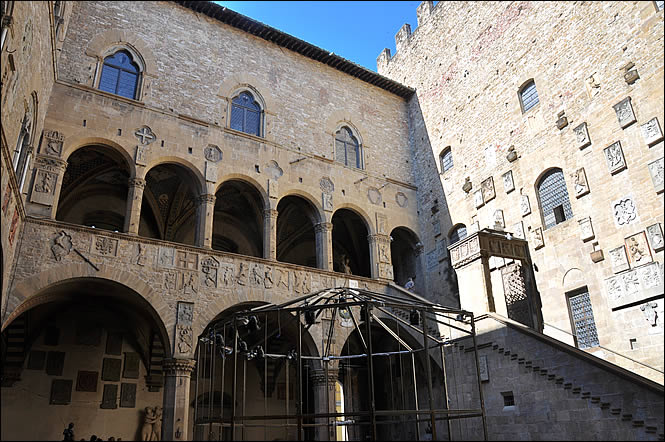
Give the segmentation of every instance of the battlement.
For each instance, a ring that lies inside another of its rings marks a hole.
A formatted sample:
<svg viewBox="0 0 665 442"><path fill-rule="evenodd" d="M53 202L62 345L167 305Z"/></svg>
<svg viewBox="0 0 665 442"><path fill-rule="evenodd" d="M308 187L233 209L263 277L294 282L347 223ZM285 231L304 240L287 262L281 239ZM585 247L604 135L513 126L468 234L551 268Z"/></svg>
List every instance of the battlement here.
<svg viewBox="0 0 665 442"><path fill-rule="evenodd" d="M396 53L399 53L401 49L406 47L408 44L412 33L410 23L405 23L400 29L395 36ZM419 27L428 20L434 9L433 1L423 1L418 7L416 12L417 14L417 25ZM390 49L384 47L384 49L377 58L377 71L381 72L382 69L386 68L391 59L391 54Z"/></svg>

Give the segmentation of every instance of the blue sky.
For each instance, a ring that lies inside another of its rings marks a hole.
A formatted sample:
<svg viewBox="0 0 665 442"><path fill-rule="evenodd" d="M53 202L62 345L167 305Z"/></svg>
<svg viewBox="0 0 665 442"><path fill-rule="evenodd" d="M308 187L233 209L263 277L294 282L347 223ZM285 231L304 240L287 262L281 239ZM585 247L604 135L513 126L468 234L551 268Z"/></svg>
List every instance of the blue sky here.
<svg viewBox="0 0 665 442"><path fill-rule="evenodd" d="M395 46L394 37L404 23L410 23L412 31L417 27L416 10L421 1L216 1L216 3L291 35L350 60L373 71L376 71L376 58L384 48L389 48L395 55Z"/></svg>

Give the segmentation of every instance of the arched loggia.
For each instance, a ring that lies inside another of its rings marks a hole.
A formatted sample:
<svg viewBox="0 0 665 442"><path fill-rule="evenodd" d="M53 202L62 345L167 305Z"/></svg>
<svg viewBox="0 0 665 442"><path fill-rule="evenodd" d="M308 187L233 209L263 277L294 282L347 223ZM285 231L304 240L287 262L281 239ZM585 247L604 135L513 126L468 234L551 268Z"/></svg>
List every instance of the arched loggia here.
<svg viewBox="0 0 665 442"><path fill-rule="evenodd" d="M303 198L295 195L290 195L281 199L277 207L278 214L277 221L277 261L286 262L316 268L317 264L315 225L318 221L317 212L313 205Z"/></svg>
<svg viewBox="0 0 665 442"><path fill-rule="evenodd" d="M198 206L197 202L200 192L200 186L193 173L183 166L172 163L156 165L148 172L145 179L146 183L142 202L139 229L139 236L178 242L195 246L196 234L196 224Z"/></svg>
<svg viewBox="0 0 665 442"><path fill-rule="evenodd" d="M80 148L69 156L65 173L62 182L56 216L56 220L114 231L122 231L124 226L128 190L129 168L124 158L115 150L106 146L98 145L93 145ZM56 185L56 183L42 183L43 186Z"/></svg>
<svg viewBox="0 0 665 442"><path fill-rule="evenodd" d="M239 180L230 180L222 184L216 194L213 225L212 249L257 257L262 257L263 251L263 200L259 192L251 185Z"/></svg>
<svg viewBox="0 0 665 442"><path fill-rule="evenodd" d="M404 227L396 227L391 233L391 253L395 282L403 286L405 285L409 278L413 278L417 287L424 283L424 277L422 274L422 269L418 257L421 250L422 246L417 236L410 230Z"/></svg>
<svg viewBox="0 0 665 442"><path fill-rule="evenodd" d="M332 234L334 271L367 277L371 277L370 264L370 251L368 237L369 232L365 222L357 213L349 209L339 209L334 214L332 218L333 230Z"/></svg>

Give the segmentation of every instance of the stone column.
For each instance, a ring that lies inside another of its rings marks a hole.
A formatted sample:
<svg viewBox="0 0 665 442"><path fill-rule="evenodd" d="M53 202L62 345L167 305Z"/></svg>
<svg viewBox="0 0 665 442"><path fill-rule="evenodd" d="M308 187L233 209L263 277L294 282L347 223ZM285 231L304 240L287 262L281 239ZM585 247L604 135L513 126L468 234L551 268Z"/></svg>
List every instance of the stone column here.
<svg viewBox="0 0 665 442"><path fill-rule="evenodd" d="M278 211L274 209L266 209L264 212L264 220L263 257L270 260L276 260L276 245L277 237L276 233L277 223Z"/></svg>
<svg viewBox="0 0 665 442"><path fill-rule="evenodd" d="M338 378L338 368L329 368L327 380L325 369L315 369L310 372L310 381L312 385L314 396L314 413L321 414L335 412L335 384ZM328 426L316 426L314 440L324 441L328 440L332 441L336 440L336 429L334 425ZM328 422L332 423L336 418L318 418L315 423L320 424Z"/></svg>
<svg viewBox="0 0 665 442"><path fill-rule="evenodd" d="M165 383L163 397L163 407L162 440L168 441L177 440L189 440L188 430L190 426L189 420L190 388L190 381L191 375L195 367L196 361L192 359L164 359L163 364L163 368L165 376Z"/></svg>
<svg viewBox="0 0 665 442"><path fill-rule="evenodd" d="M26 209L27 214L37 217L55 219L63 179L67 166L67 162L58 158L39 155L35 159L33 164L34 172L34 177L30 191L29 199L27 200ZM30 183L30 177L26 176L23 190L23 192Z"/></svg>
<svg viewBox="0 0 665 442"><path fill-rule="evenodd" d="M216 196L212 194L203 194L198 198L199 205L197 213L197 221L198 219L197 227L196 242L197 246L211 249L213 228L214 213L214 209L216 198Z"/></svg>
<svg viewBox="0 0 665 442"><path fill-rule="evenodd" d="M378 278L390 280L394 279L391 256L390 239L390 235L380 234L375 234L373 235L368 235L368 239L370 246L371 274L371 278Z"/></svg>
<svg viewBox="0 0 665 442"><path fill-rule="evenodd" d="M332 271L333 267L332 235L333 224L329 222L322 222L315 225L316 248L317 252L317 267L321 269Z"/></svg>
<svg viewBox="0 0 665 442"><path fill-rule="evenodd" d="M130 234L137 235L139 230L141 210L144 190L146 185L146 180L139 178L133 178L128 181L129 186L126 207L124 231Z"/></svg>

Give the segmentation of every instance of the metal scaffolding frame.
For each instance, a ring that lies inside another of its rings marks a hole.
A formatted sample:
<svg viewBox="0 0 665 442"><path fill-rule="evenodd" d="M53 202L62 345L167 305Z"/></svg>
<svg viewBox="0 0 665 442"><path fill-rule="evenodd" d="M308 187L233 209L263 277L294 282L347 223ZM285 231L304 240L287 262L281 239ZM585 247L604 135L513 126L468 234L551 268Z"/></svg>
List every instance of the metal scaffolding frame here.
<svg viewBox="0 0 665 442"><path fill-rule="evenodd" d="M342 287L322 290L279 305L265 305L233 312L210 324L198 339L194 422L195 434L204 435L206 439L245 440L245 428L263 428L265 437L269 428L284 428L289 439L289 430L296 429L296 440L305 440L305 429L311 428L309 435L318 427L326 427L329 440L334 428L368 427L370 440L377 440L377 425L392 424L413 424L419 439L421 424L426 424L432 440L452 440L451 420L481 417L485 441L488 436L481 382L473 312L448 308L415 297L400 297L354 288ZM450 409L446 373L445 347L452 345L453 339L430 331L442 324L461 337L472 337L480 409ZM329 365L342 363L348 371L352 361L366 359L368 410L330 411L329 383ZM376 359L388 357L391 376L390 395L394 397L392 374L394 359L399 359L402 401L405 405L404 370L403 357L409 354L415 408L376 410L374 367ZM263 361L264 414L247 414L246 382L247 362L254 359ZM286 365L286 375L284 413L269 414L267 405L268 359ZM362 351L356 354L331 354L331 343L334 339L338 314L353 323ZM310 365L319 363L324 372L326 412L305 412L304 398L311 409L309 389L303 393L303 381L308 386ZM303 351L303 334L317 324L321 324L321 355L310 355ZM269 352L271 339L280 336L283 327L297 327L297 343L289 342L289 351ZM372 343L372 325L381 329L397 343L397 351L375 352ZM432 358L439 358L443 391L437 393L447 406L437 409L434 404ZM426 379L427 407L418 407L418 380ZM225 407L225 378L230 369L232 374L232 386L229 405ZM410 341L419 336L422 340L419 348L409 345L399 330L411 331ZM291 381L296 385L294 414L288 407ZM425 376L420 377L416 365L416 355L423 359ZM214 388L217 375L221 375L221 394L216 398ZM437 434L437 421L446 421L446 434ZM269 330L269 317L277 315L277 327ZM289 381L290 366L295 366L296 379ZM327 315L329 325L326 331L322 319ZM201 366L202 356L207 359L207 365ZM394 330L387 325L388 320L395 324ZM348 440L347 429L342 440ZM282 317L286 317L287 324L282 324ZM254 343L248 346L250 335ZM241 371L242 382L237 381Z"/></svg>

